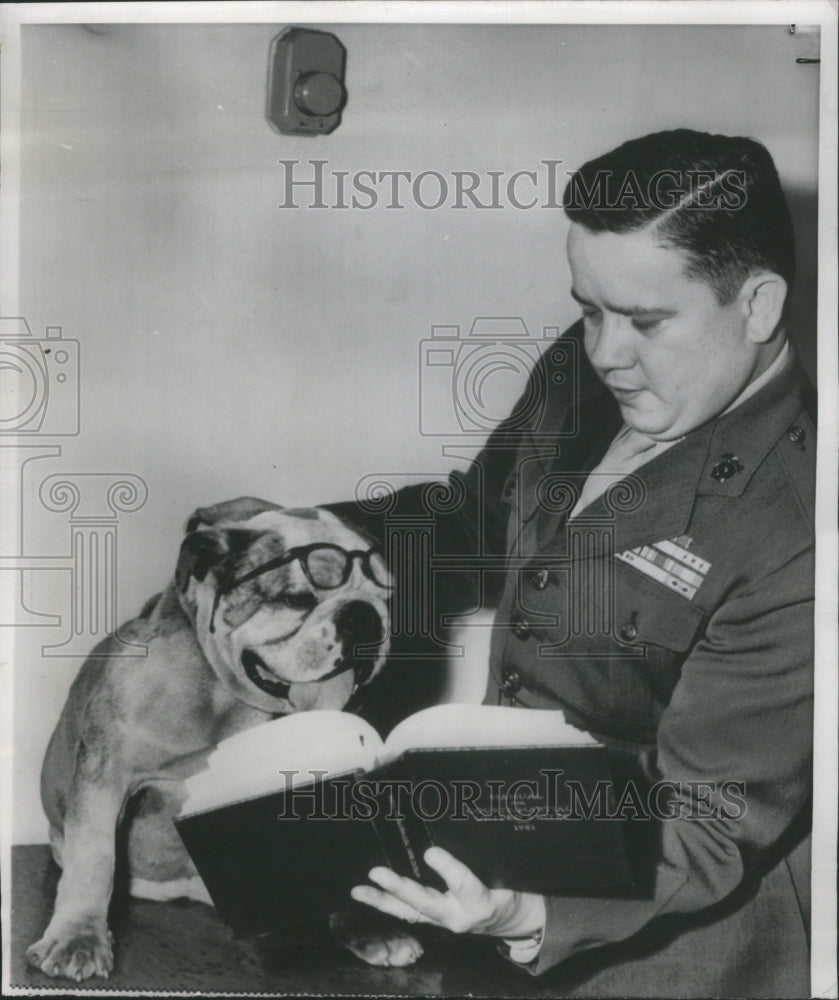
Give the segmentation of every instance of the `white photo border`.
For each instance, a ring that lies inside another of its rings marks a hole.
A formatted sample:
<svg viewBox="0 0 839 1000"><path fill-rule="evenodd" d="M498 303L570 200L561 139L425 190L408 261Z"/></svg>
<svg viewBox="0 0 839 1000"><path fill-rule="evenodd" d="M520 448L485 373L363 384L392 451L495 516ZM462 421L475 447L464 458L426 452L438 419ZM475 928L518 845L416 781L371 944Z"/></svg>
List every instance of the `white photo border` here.
<svg viewBox="0 0 839 1000"><path fill-rule="evenodd" d="M818 997L837 997L836 946L837 753L839 686L837 682L837 536L839 429L839 369L837 355L837 8L827 0L709 2L702 0L568 2L453 2L449 0L314 2L234 2L7 4L0 9L0 89L2 104L0 147L3 181L0 197L0 306L4 315L16 315L19 223L17 193L20 181L20 30L23 25L90 23L254 23L274 20L278 23L449 23L470 24L556 23L598 25L779 25L796 23L821 26L821 79L819 140L818 335L819 437L818 447L816 605L816 692L812 887L813 891L812 994ZM9 741L12 719L12 652L7 636L0 636L4 643L0 668L2 803L12 802L13 748ZM2 904L3 952L3 989L18 993L36 992L9 989L8 965L11 907L9 885L11 814L6 805L0 823L4 884ZM78 989L76 995L104 995L106 991ZM135 993L111 991L110 995L139 995ZM171 995L195 995L189 991Z"/></svg>

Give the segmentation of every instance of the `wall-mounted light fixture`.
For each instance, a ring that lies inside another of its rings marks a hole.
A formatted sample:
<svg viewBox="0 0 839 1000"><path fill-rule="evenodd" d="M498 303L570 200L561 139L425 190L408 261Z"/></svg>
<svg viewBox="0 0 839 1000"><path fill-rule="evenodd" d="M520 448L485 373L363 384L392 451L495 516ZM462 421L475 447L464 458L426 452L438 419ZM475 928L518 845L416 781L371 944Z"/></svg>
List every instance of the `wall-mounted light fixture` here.
<svg viewBox="0 0 839 1000"><path fill-rule="evenodd" d="M267 118L274 128L284 134L329 134L340 124L342 110L346 103L347 95L344 85L346 50L339 40L330 33L300 28L287 28L272 42Z"/></svg>
<svg viewBox="0 0 839 1000"><path fill-rule="evenodd" d="M820 27L816 25L805 25L789 24L789 35L793 37L798 53L795 62L800 65L820 64Z"/></svg>

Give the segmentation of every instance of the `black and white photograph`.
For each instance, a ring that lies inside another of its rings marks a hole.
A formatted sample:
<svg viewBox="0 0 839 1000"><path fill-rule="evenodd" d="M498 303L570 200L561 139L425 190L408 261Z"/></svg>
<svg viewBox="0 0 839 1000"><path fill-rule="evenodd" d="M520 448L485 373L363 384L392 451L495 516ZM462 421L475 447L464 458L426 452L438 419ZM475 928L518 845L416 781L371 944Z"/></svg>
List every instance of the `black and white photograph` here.
<svg viewBox="0 0 839 1000"><path fill-rule="evenodd" d="M837 295L837 6L827 0L788 2L345 2L5 4L0 11L0 852L2 887L2 989L5 995L794 998L837 997L837 469L839 450Z"/></svg>

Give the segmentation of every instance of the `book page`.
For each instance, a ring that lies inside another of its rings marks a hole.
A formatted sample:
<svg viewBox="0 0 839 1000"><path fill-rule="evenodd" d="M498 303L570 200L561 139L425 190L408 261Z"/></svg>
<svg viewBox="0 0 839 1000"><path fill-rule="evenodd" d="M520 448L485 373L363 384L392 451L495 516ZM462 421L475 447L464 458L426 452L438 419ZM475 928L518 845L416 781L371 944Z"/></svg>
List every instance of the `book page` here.
<svg viewBox="0 0 839 1000"><path fill-rule="evenodd" d="M322 710L286 716L254 727L222 741L208 759L208 769L186 780L188 796L180 815L187 815L265 794L311 783L318 772L323 776L331 776L356 770L369 771L382 745L379 735L365 720L349 713Z"/></svg>
<svg viewBox="0 0 839 1000"><path fill-rule="evenodd" d="M377 758L377 765L394 759L407 750L445 748L532 746L597 745L598 741L588 733L569 724L560 710L530 710L498 706L455 704L433 706L414 714L397 725L388 736L383 749Z"/></svg>

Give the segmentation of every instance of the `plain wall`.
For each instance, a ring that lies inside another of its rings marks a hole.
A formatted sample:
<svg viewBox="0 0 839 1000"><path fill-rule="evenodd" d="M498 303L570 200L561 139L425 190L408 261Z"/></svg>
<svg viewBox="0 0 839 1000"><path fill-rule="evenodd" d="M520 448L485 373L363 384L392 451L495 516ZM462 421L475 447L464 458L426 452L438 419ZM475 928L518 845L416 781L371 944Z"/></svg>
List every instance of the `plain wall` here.
<svg viewBox="0 0 839 1000"><path fill-rule="evenodd" d="M37 338L52 324L81 342L81 434L61 441L62 455L31 463L23 486L24 543L28 552L57 552L68 538L67 516L46 512L36 499L39 482L50 473L130 472L144 478L150 493L143 509L120 517L118 594L121 618L130 617L171 576L185 517L197 505L245 493L299 505L351 497L360 478L380 471L439 476L453 465L440 448L446 441L418 433L419 345L436 323L469 325L475 316L521 316L537 338L544 325L565 327L577 317L564 254L566 227L561 211L420 209L285 209L281 159L328 160L327 170L537 171L543 159L562 159L568 169L630 137L675 125L756 137L769 146L791 197L803 271L793 305L793 321L808 368L815 370L815 275L818 67L795 64L798 43L784 27L330 26L347 48L348 106L339 130L326 137L280 136L264 120L269 46L282 24L239 26L26 26L23 31L20 281L18 303L3 303L3 313L25 315ZM15 842L42 841L47 833L36 790L43 751L80 660L41 657L41 644L60 641L63 628L17 629L15 656ZM27 604L38 611L67 615L68 573L57 571L26 575ZM520 382L509 378L495 388L511 401Z"/></svg>

